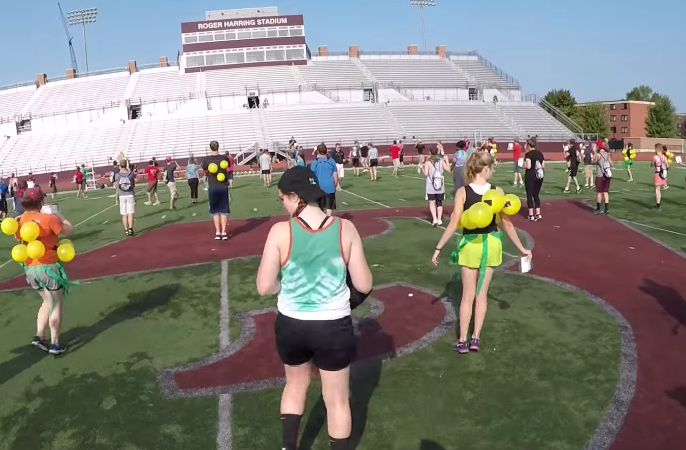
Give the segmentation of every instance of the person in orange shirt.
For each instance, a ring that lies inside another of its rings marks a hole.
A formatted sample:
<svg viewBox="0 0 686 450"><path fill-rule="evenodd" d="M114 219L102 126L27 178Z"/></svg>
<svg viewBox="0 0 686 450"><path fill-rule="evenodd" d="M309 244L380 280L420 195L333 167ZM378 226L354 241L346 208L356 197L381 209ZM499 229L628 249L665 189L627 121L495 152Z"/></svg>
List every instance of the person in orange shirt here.
<svg viewBox="0 0 686 450"><path fill-rule="evenodd" d="M40 233L37 239L45 245L45 254L40 259L28 259L24 264L27 282L31 288L38 292L43 301L37 316L37 332L30 344L54 355L61 355L66 349L59 344L59 336L62 325L63 313L63 302L65 291L70 285L64 269L57 255L58 236L69 236L73 234L73 226L56 209L51 213L42 213L44 194L38 187L26 189L21 198L21 204L25 212L17 218L20 228L23 224L33 221L39 225ZM50 344L46 339L46 331L49 325L51 337ZM15 238L23 241L18 231Z"/></svg>

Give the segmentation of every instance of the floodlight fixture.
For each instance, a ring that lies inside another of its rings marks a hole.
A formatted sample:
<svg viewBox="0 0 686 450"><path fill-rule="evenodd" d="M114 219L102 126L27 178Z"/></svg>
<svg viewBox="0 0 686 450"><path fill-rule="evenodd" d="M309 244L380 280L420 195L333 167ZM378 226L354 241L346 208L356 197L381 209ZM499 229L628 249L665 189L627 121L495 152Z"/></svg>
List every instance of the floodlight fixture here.
<svg viewBox="0 0 686 450"><path fill-rule="evenodd" d="M419 7L420 13L421 25L422 39L423 43L424 51L427 51L427 47L425 31L424 7L436 6L435 0L410 0L410 5Z"/></svg>
<svg viewBox="0 0 686 450"><path fill-rule="evenodd" d="M98 10L97 8L86 8L88 9L75 10L67 13L67 20L70 26L75 26L79 25L83 27L84 49L86 69L86 74L89 71L88 62L86 25L91 24L96 22Z"/></svg>

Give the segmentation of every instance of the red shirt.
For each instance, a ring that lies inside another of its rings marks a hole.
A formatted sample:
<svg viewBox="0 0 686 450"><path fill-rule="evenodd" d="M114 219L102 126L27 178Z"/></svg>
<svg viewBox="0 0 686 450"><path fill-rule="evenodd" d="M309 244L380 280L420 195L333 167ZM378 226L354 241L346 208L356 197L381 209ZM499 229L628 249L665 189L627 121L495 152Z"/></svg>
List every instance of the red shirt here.
<svg viewBox="0 0 686 450"><path fill-rule="evenodd" d="M516 162L517 161L521 158L521 145L517 143L516 142L513 146L513 158Z"/></svg>
<svg viewBox="0 0 686 450"><path fill-rule="evenodd" d="M400 146L396 145L392 145L390 148L392 159L399 159L399 154L401 150Z"/></svg>
<svg viewBox="0 0 686 450"><path fill-rule="evenodd" d="M234 159L232 156L228 156L227 158L229 162L230 165L229 166L226 170L228 172L233 172L234 170Z"/></svg>
<svg viewBox="0 0 686 450"><path fill-rule="evenodd" d="M78 183L82 183L83 181L84 176L81 170L76 170L75 176L76 178L76 182Z"/></svg>
<svg viewBox="0 0 686 450"><path fill-rule="evenodd" d="M154 166L148 166L145 170L145 172L148 178L148 182L152 183L157 181L160 170L158 167Z"/></svg>

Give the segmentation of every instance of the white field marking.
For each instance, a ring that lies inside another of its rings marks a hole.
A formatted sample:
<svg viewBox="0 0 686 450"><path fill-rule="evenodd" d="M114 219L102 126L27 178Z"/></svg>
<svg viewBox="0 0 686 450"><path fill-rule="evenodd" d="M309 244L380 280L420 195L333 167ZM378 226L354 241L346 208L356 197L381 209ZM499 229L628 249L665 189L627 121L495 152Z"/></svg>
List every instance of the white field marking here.
<svg viewBox="0 0 686 450"><path fill-rule="evenodd" d="M686 234L670 230L657 227L632 221L621 219L624 222L635 225L660 231L686 237Z"/></svg>
<svg viewBox="0 0 686 450"><path fill-rule="evenodd" d="M407 200L400 198L398 200L403 202L407 202Z"/></svg>
<svg viewBox="0 0 686 450"><path fill-rule="evenodd" d="M103 222L103 225L105 225L109 223L109 220L107 220Z"/></svg>
<svg viewBox="0 0 686 450"><path fill-rule="evenodd" d="M220 394L218 402L218 419L217 450L232 450L232 423L231 419L232 413L232 394ZM230 343L230 337L229 324L230 320L229 305L228 282L228 270L229 264L228 260L221 261L221 282L220 311L220 331L219 340L221 349L228 347Z"/></svg>
<svg viewBox="0 0 686 450"><path fill-rule="evenodd" d="M348 203L344 202L341 202L343 205L348 206Z"/></svg>
<svg viewBox="0 0 686 450"><path fill-rule="evenodd" d="M161 218L161 219L165 219L166 217L166 215L162 215Z"/></svg>
<svg viewBox="0 0 686 450"><path fill-rule="evenodd" d="M96 217L110 209L118 205L112 205L95 214L89 217L73 226L73 228L75 228ZM9 259L9 260L0 265L0 269L4 267L13 261L13 259Z"/></svg>
<svg viewBox="0 0 686 450"><path fill-rule="evenodd" d="M229 311L228 282L228 268L229 264L227 259L221 262L221 282L220 311L220 333L219 337L220 347L222 349L226 348L230 344L229 323L230 318Z"/></svg>
<svg viewBox="0 0 686 450"><path fill-rule="evenodd" d="M392 207L387 205L367 198L347 190L343 189L342 192L344 192L359 198L368 202L371 203L375 204L388 209L392 209Z"/></svg>

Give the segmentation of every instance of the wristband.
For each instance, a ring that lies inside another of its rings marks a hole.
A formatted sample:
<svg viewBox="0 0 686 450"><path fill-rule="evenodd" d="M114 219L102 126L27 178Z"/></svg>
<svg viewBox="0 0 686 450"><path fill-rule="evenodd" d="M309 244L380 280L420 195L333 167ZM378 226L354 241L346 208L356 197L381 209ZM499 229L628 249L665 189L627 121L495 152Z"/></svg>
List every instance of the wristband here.
<svg viewBox="0 0 686 450"><path fill-rule="evenodd" d="M435 250L440 252L442 249L443 248L440 248L436 247Z"/></svg>

